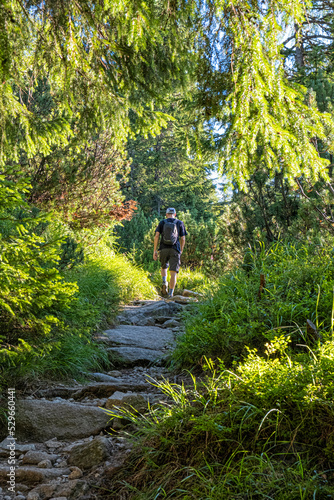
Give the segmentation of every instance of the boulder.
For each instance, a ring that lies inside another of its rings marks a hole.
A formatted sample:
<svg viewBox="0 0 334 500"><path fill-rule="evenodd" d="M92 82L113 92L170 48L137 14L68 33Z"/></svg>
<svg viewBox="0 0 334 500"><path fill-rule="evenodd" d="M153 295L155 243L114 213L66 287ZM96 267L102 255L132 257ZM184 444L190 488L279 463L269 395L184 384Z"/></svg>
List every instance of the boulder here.
<svg viewBox="0 0 334 500"><path fill-rule="evenodd" d="M54 401L38 400L18 400L16 404L16 435L18 439L33 439L41 442L55 437L59 439L74 439L97 434L107 426L109 418L100 408L75 403Z"/></svg>
<svg viewBox="0 0 334 500"><path fill-rule="evenodd" d="M162 357L164 353L161 351L149 349L134 347L119 346L110 348L108 350L115 353L119 355L125 365L134 365L139 363L147 365L147 364L159 361Z"/></svg>
<svg viewBox="0 0 334 500"><path fill-rule="evenodd" d="M69 459L69 463L81 469L89 469L96 465L97 465L104 461L110 456L111 448L110 440L104 436L99 436L91 441L86 443L80 444L72 448Z"/></svg>
<svg viewBox="0 0 334 500"><path fill-rule="evenodd" d="M151 326L155 324L155 318L163 316L172 317L180 310L179 304L168 303L164 301L156 301L140 306L126 306L123 310L122 314L118 318L119 323L124 324L136 325L141 326Z"/></svg>
<svg viewBox="0 0 334 500"><path fill-rule="evenodd" d="M116 409L113 407L118 407L133 408L140 412L146 411L148 406L147 403L147 398L140 394L132 393L126 393L116 392L108 399L105 405L106 409Z"/></svg>
<svg viewBox="0 0 334 500"><path fill-rule="evenodd" d="M114 329L105 331L105 335L109 338L109 343L115 345L126 346L154 350L164 350L170 344L173 342L173 333L167 329L165 331L158 327L150 327L134 326L120 325Z"/></svg>
<svg viewBox="0 0 334 500"><path fill-rule="evenodd" d="M109 339L109 345L111 346L108 350L119 355L125 364L146 364L154 362L162 358L166 349L174 342L173 332L169 329L162 329L159 327L154 327L150 326L146 327L141 326L121 325L113 329L107 330L104 335Z"/></svg>

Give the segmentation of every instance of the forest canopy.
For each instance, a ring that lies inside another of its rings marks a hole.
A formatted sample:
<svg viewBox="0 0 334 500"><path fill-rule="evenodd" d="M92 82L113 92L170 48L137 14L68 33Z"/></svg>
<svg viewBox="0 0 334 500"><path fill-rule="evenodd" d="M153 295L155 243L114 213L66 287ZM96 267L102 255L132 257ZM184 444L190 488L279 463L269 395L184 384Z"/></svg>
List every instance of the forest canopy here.
<svg viewBox="0 0 334 500"><path fill-rule="evenodd" d="M326 178L326 168L333 135L332 121L327 107L322 105L319 110L307 84L315 77L312 65L321 47L326 49L322 59L331 60L330 37L332 22L329 3L289 1L250 2L238 1L181 1L117 2L9 1L1 3L0 17L1 28L1 128L0 161L3 166L9 161L21 163L37 154L48 156L52 148L71 144L71 148L77 148L92 135L108 130L110 143L122 149L128 135L136 133L156 135L172 116L166 112L166 97L171 97L182 88L184 105L189 111L187 135L196 138L203 124L207 124L206 148L215 150L221 170L244 188L246 179L262 166L272 174L281 170L290 181L302 174L314 180L320 175ZM293 73L287 64L294 52L296 64ZM322 44L314 53L314 43L317 38ZM195 141L194 155L200 150L199 140ZM319 155L317 144L321 141L323 154Z"/></svg>

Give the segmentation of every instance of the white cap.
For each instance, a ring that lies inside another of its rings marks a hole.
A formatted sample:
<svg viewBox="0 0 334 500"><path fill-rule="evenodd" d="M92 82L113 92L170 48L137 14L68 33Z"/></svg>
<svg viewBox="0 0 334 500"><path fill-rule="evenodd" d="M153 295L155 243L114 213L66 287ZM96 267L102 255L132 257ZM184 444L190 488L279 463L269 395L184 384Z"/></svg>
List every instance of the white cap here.
<svg viewBox="0 0 334 500"><path fill-rule="evenodd" d="M175 214L176 212L175 208L167 208L166 213L167 214Z"/></svg>

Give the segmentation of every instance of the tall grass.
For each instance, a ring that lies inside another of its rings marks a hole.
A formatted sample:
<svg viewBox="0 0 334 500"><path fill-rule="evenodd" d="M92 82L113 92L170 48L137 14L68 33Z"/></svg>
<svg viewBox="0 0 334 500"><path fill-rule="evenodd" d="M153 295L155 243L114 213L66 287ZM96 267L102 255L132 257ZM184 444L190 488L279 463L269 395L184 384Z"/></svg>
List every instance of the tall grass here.
<svg viewBox="0 0 334 500"><path fill-rule="evenodd" d="M285 335L290 335L295 344L313 342L306 334L306 323L308 319L318 326L319 335L329 339L332 318L334 266L332 249L315 246L308 246L276 243L268 249L261 247L247 252L244 264L221 278L215 291L210 299L199 305L196 313L187 322L185 335L178 340L178 346L174 354L174 361L177 365L190 366L200 362L203 356L220 356L229 366L246 354L245 345L263 350L265 342L271 339L280 332ZM265 287L260 294L260 277L262 273L265 278Z"/></svg>
<svg viewBox="0 0 334 500"><path fill-rule="evenodd" d="M187 289L202 293L212 292L215 286L214 280L209 278L199 269L181 268L178 274L176 287L175 294L182 294L183 290ZM160 266L149 274L151 280L158 292L161 288L162 282ZM169 282L170 277L169 270L168 273L167 278Z"/></svg>

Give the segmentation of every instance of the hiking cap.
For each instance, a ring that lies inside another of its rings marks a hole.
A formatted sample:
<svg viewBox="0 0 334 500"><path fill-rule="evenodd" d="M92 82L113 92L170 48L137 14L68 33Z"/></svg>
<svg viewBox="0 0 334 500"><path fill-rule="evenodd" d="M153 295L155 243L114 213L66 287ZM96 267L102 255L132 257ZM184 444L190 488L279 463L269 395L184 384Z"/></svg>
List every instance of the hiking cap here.
<svg viewBox="0 0 334 500"><path fill-rule="evenodd" d="M175 208L167 208L166 213L167 214L175 214L176 212Z"/></svg>

